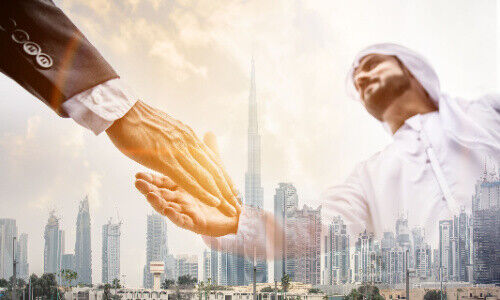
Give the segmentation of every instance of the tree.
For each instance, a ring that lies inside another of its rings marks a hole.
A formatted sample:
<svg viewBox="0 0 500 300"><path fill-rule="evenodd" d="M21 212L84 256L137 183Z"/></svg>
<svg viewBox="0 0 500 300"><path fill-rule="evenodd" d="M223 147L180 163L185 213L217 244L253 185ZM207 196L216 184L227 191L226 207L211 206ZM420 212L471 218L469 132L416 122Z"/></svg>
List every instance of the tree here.
<svg viewBox="0 0 500 300"><path fill-rule="evenodd" d="M69 286L70 288L72 285L72 281L77 279L77 272L69 269L63 269L65 270L61 270L61 275L64 280Z"/></svg>
<svg viewBox="0 0 500 300"><path fill-rule="evenodd" d="M7 288L9 284L9 282L5 279L1 278L3 279L0 279L0 288Z"/></svg>
<svg viewBox="0 0 500 300"><path fill-rule="evenodd" d="M185 288L192 288L197 283L197 279L188 274L189 275L183 275L178 277L178 281L177 282L180 287Z"/></svg>
<svg viewBox="0 0 500 300"><path fill-rule="evenodd" d="M274 288L270 287L272 286L267 286L263 288L262 287L261 292L271 293L269 292L277 292L278 290Z"/></svg>
<svg viewBox="0 0 500 300"><path fill-rule="evenodd" d="M120 280L118 278L114 278L112 282L112 286L116 291L116 289L120 289L122 287L120 283Z"/></svg>
<svg viewBox="0 0 500 300"><path fill-rule="evenodd" d="M175 281L171 279L167 279L167 277L161 284L161 288L164 289L169 289L175 285Z"/></svg>
<svg viewBox="0 0 500 300"><path fill-rule="evenodd" d="M49 299L52 297L55 299L60 298L58 299L63 299L63 292L59 288L56 278L55 274L51 273L46 273L39 277L35 274L30 275L31 289L34 297L40 297ZM29 289L24 289L24 294L25 299L29 299Z"/></svg>
<svg viewBox="0 0 500 300"><path fill-rule="evenodd" d="M441 291L439 290L428 290L424 296L424 300L440 300L441 298ZM446 293L443 293L443 299L446 299Z"/></svg>
<svg viewBox="0 0 500 300"><path fill-rule="evenodd" d="M282 278L281 277L281 282L282 288L285 294L287 292L290 286L290 278L288 274L284 274Z"/></svg>
<svg viewBox="0 0 500 300"><path fill-rule="evenodd" d="M312 288L308 290L308 293L312 294L316 294L321 293L321 290L317 288Z"/></svg>
<svg viewBox="0 0 500 300"><path fill-rule="evenodd" d="M378 287L370 285L365 285L361 286L357 289L353 289L348 295L344 297L344 299L355 300L361 300L365 299L376 300L384 300L384 299L380 294Z"/></svg>

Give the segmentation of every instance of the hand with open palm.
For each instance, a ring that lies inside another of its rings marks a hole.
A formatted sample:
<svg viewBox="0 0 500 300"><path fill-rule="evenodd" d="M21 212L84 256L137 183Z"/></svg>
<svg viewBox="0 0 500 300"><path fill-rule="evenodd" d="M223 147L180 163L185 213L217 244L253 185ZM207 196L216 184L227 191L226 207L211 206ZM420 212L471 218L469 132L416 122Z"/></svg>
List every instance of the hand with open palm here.
<svg viewBox="0 0 500 300"><path fill-rule="evenodd" d="M187 229L196 233L215 237L229 234L236 233L238 224L239 215L241 211L240 203L237 203L235 209L238 213L235 215L227 212L227 210L220 206L217 207L211 206L193 196L187 192L167 176L141 172L136 174L135 186L141 193L145 195L148 201L157 212L168 217L173 223L182 228ZM214 134L206 134L203 140L218 157L218 153Z"/></svg>

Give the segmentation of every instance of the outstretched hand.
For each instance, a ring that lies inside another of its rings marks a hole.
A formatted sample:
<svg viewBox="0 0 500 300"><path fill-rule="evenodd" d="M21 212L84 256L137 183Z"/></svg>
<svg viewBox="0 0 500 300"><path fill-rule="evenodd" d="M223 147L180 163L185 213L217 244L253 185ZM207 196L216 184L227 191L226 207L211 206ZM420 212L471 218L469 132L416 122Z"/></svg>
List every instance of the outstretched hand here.
<svg viewBox="0 0 500 300"><path fill-rule="evenodd" d="M229 215L235 216L240 213L236 190L220 161L210 148L198 138L191 128L161 111L149 106L139 100L126 115L112 124L106 131L115 146L126 155L141 164L167 176L185 191L208 206L217 207Z"/></svg>
<svg viewBox="0 0 500 300"><path fill-rule="evenodd" d="M135 186L145 196L148 201L157 212L168 217L175 224L180 227L194 232L199 234L211 236L221 236L237 232L237 228L239 215L241 211L239 203L236 203L235 210L238 214L228 214L222 206L212 206L189 193L177 184L168 176L141 172L136 174ZM210 134L206 134L204 140L205 144L209 146L216 155L218 160L218 151L215 142L215 137Z"/></svg>

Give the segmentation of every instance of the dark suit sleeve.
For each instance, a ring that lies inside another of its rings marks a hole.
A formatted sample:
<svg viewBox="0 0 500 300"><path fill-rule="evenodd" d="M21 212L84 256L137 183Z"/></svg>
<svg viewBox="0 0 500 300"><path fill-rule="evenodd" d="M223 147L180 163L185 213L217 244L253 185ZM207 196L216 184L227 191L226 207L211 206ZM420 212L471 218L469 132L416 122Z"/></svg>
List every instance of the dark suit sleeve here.
<svg viewBox="0 0 500 300"><path fill-rule="evenodd" d="M35 96L48 105L61 116L67 117L67 113L62 110L61 105L66 100L79 93L118 76L113 69L60 9L50 0L0 0L0 71L14 80ZM1 99L5 101L15 101L10 99Z"/></svg>

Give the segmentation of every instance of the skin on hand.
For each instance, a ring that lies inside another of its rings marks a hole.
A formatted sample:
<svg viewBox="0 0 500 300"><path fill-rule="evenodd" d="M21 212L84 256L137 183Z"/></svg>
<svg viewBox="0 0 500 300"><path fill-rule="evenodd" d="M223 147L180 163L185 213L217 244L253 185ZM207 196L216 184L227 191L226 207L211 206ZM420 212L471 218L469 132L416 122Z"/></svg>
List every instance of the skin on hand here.
<svg viewBox="0 0 500 300"><path fill-rule="evenodd" d="M239 215L229 216L225 214L218 208L207 204L192 196L166 176L158 175L147 173L137 173L136 176L135 186L147 199L153 208L159 213L167 217L175 224L180 227L194 232L199 234L217 237L237 232L237 228Z"/></svg>
<svg viewBox="0 0 500 300"><path fill-rule="evenodd" d="M189 127L166 114L149 106L139 100L126 115L112 124L106 131L111 140L120 151L130 158L147 167L166 175L183 190L197 198L210 207L219 207L227 216L235 216L239 213L241 208L237 198L238 193L218 158L209 147L199 139Z"/></svg>

